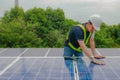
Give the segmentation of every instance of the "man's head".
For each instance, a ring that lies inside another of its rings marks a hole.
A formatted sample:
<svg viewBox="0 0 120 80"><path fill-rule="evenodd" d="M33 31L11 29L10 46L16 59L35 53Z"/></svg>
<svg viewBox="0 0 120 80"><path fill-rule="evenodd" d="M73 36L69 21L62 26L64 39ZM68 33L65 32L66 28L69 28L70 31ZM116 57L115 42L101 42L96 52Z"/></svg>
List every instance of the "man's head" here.
<svg viewBox="0 0 120 80"><path fill-rule="evenodd" d="M93 26L95 30L100 30L100 26L102 22L102 20L99 15L92 15L92 17L91 15L88 21L88 22L92 23Z"/></svg>

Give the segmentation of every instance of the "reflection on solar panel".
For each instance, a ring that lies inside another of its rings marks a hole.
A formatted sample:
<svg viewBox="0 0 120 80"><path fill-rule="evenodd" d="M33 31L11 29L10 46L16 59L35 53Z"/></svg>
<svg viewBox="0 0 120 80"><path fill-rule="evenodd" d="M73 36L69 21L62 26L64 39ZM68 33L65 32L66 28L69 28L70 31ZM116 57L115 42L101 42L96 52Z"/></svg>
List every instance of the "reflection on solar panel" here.
<svg viewBox="0 0 120 80"><path fill-rule="evenodd" d="M0 80L120 80L120 57L118 56L107 56L107 58L103 59L106 63L106 65L98 65L91 63L89 59L85 57L80 58L76 60L68 60L70 59L65 60L62 56L63 53L61 53L63 49L61 48L58 53L57 51L58 49L47 49L49 48L44 49L46 50L37 48L38 49L32 49L26 48L28 49L0 49ZM59 54L59 56L58 57L55 55ZM31 53L32 55L34 55L35 56L30 56ZM37 55L39 54L37 53L42 53L42 54ZM53 57L52 54L52 50L53 52ZM33 54L32 53L34 50L34 53ZM36 50L38 52L35 52ZM9 55L12 54L12 56ZM119 51L118 48L117 50ZM43 50L43 53L42 52ZM16 55L13 55L14 54ZM28 57L27 55L28 54Z"/></svg>

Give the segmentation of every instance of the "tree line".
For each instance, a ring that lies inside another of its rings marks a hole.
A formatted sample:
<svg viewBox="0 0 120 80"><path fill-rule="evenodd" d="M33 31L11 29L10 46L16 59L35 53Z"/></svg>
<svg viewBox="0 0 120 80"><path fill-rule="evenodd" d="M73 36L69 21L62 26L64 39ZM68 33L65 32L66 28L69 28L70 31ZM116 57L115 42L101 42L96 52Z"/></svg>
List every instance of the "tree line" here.
<svg viewBox="0 0 120 80"><path fill-rule="evenodd" d="M48 7L45 9L41 8L37 8L35 7L26 11L22 10L24 9L17 6L13 8L11 8L11 10L5 12L3 17L0 20L0 47L7 48L5 47L16 48L33 47L37 48L54 47L62 47L64 46L64 42L66 39L69 31L73 25L80 24L80 22L75 21L71 19L66 18L63 10L59 8L55 9L50 8L52 7ZM101 26L101 31L97 31L95 34L95 39L96 47L102 47L100 48L107 47L120 47L120 24L116 25L113 25L109 26L104 23Z"/></svg>

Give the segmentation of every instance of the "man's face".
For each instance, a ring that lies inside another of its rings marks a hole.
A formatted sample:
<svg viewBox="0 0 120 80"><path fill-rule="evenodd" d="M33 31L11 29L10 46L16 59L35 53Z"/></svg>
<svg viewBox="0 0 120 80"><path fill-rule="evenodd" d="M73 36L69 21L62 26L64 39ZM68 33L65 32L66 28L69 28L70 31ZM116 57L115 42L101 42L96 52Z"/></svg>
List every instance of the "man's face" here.
<svg viewBox="0 0 120 80"><path fill-rule="evenodd" d="M89 27L88 31L91 32L92 32L96 29L92 26L94 25L90 22L89 21L89 26L88 29Z"/></svg>

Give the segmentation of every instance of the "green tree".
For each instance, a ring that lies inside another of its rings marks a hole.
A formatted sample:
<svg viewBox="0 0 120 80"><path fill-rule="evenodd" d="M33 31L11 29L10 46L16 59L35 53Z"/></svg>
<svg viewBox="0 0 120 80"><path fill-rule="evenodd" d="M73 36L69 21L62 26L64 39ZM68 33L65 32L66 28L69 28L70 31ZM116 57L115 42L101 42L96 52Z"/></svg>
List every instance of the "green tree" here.
<svg viewBox="0 0 120 80"><path fill-rule="evenodd" d="M114 41L111 37L109 31L108 33L108 28L109 28L104 22L101 26L101 30L100 31L96 31L95 36L96 47L104 48L107 47L113 47L114 43Z"/></svg>
<svg viewBox="0 0 120 80"><path fill-rule="evenodd" d="M6 11L4 15L0 20L0 47L63 47L64 43L64 42L66 39L70 29L74 26L73 25L79 24L79 22L77 22L71 19L68 19L66 18L63 10L59 8L55 9L48 7L46 9L38 8L35 7L26 11L26 12L21 8L17 6L8 11ZM120 47L120 24L111 26L109 26L104 23L101 26L101 31L97 31L95 34L95 37L96 47L102 47L100 48L107 47Z"/></svg>
<svg viewBox="0 0 120 80"><path fill-rule="evenodd" d="M41 46L39 45L42 40L39 38L38 39L36 33L35 35L31 28L27 26L26 25L25 19L24 16L24 12L21 8L15 7L16 8L12 8L10 12L8 11L7 11L1 21L0 28L1 28L0 31L0 47L37 47Z"/></svg>

